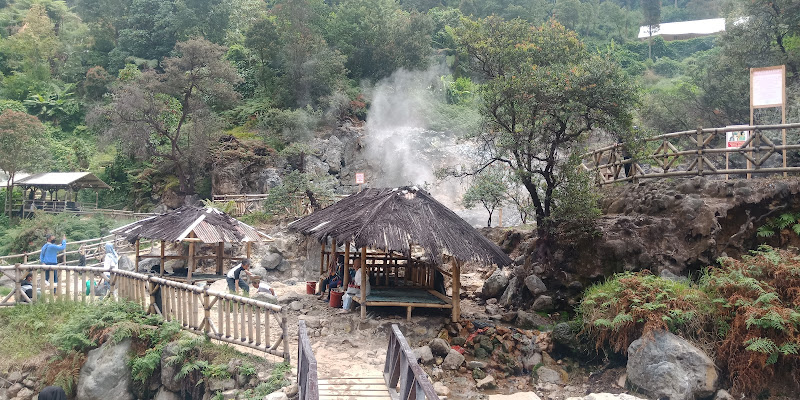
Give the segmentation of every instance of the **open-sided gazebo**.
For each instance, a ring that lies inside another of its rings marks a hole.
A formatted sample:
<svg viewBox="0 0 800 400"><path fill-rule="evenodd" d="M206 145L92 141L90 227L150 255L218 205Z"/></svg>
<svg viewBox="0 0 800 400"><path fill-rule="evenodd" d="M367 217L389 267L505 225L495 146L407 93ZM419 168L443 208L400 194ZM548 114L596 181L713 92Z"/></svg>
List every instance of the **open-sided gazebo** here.
<svg viewBox="0 0 800 400"><path fill-rule="evenodd" d="M160 275L164 275L164 264L166 259L182 259L187 261L187 282L192 283L192 274L196 267L197 259L216 259L216 275L222 275L224 260L241 260L245 257L229 257L224 255L224 243L245 243L246 257L250 259L251 251L251 243L270 240L269 236L215 208L203 208L188 206L184 206L167 213L145 219L114 229L110 233L125 236L136 248L136 263L137 267L141 258L160 258ZM141 239L161 240L160 255L143 255L139 252ZM188 253L183 255L165 256L165 242L182 243L188 243ZM196 255L195 244L214 244L215 250L215 255Z"/></svg>
<svg viewBox="0 0 800 400"><path fill-rule="evenodd" d="M15 204L15 209L18 205L22 215L37 209L47 211L61 212L66 211L79 211L98 207L98 190L103 189L110 189L110 186L90 172L50 172L46 173L30 174L19 173L14 182L14 186L23 188L22 203ZM95 191L95 204L78 204L78 193L84 189L90 189ZM3 182L1 186L6 187L7 182Z"/></svg>
<svg viewBox="0 0 800 400"><path fill-rule="evenodd" d="M344 245L345 270L351 263L351 242L360 252L362 274L361 293L353 299L361 305L361 317L366 318L366 306L401 306L407 308L409 318L414 307L452 308L452 321L458 321L460 317L460 276L462 263L470 260L501 266L509 265L513 262L502 250L452 211L437 201L428 193L413 186L391 189L369 188L290 224L289 229L317 239L322 244L320 272L324 273L326 264L337 256L337 243ZM433 290L436 271L452 278L452 298ZM369 278L373 285L369 296L364 292ZM444 268L446 258L452 258L452 267L449 271ZM350 277L346 272L344 287Z"/></svg>

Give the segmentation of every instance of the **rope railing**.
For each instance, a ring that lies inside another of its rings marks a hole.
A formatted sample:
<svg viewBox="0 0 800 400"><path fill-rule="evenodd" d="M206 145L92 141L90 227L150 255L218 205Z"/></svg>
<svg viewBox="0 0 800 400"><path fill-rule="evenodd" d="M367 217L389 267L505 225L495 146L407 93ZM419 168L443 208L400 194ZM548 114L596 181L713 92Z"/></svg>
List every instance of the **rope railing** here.
<svg viewBox="0 0 800 400"><path fill-rule="evenodd" d="M297 376L297 381L299 389L299 400L319 400L319 393L317 369L317 362L312 349L304 320L300 320L298 324L298 343Z"/></svg>
<svg viewBox="0 0 800 400"><path fill-rule="evenodd" d="M416 399L439 399L427 375L417 363L417 358L397 325L393 324L390 333L386 359L384 369L384 378L388 388L398 395L393 397L401 400Z"/></svg>
<svg viewBox="0 0 800 400"><path fill-rule="evenodd" d="M15 282L14 289L0 301L0 307L28 304L35 302L70 301L93 302L99 299L125 299L138 303L150 313L156 313L163 316L165 320L178 322L183 329L204 335L220 341L251 348L289 360L290 356L285 311L280 306L236 295L212 291L206 286L191 285L145 274L117 269L107 269L98 264L87 266L14 264L14 266L0 266L0 273L7 276ZM32 273L30 297L22 286L24 279L28 272Z"/></svg>
<svg viewBox="0 0 800 400"><path fill-rule="evenodd" d="M789 158L790 152L800 151L800 144L790 144L784 140L787 130L800 130L800 123L774 125L749 125L701 129L664 134L645 139L643 154L637 157L630 154L622 143L605 146L583 155L583 168L593 173L597 186L618 182L628 182L651 178L720 175L750 178L752 174L784 174L800 172L800 166L791 166ZM726 136L728 132L748 132L747 138L738 147L728 147Z"/></svg>

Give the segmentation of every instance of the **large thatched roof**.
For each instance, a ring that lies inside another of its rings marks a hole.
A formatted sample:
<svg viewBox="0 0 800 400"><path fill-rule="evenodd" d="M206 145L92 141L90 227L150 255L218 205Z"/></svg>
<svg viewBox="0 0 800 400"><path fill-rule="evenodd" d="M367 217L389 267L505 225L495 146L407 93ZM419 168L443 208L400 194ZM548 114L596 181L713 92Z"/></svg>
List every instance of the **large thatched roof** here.
<svg viewBox="0 0 800 400"><path fill-rule="evenodd" d="M214 208L203 208L184 206L167 213L145 219L114 229L111 233L125 236L131 243L140 238L180 242L187 238L193 232L195 237L206 243L259 241L270 238L268 236L259 232L254 228Z"/></svg>
<svg viewBox="0 0 800 400"><path fill-rule="evenodd" d="M414 245L421 247L432 262L440 264L444 253L463 261L472 260L501 266L511 264L511 259L496 245L490 241L452 211L437 201L425 191L412 187L395 189L369 188L343 199L336 203L290 224L289 229L323 241L332 238L340 243L352 240L357 247L366 247L399 252L407 256Z"/></svg>

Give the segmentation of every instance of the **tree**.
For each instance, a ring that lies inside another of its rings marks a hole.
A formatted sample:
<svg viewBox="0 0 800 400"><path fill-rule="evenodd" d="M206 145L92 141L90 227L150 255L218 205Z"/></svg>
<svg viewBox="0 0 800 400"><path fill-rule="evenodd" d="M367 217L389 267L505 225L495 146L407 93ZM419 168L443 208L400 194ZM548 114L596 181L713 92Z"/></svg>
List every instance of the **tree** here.
<svg viewBox="0 0 800 400"><path fill-rule="evenodd" d="M202 39L194 39L175 44L176 57L168 58L163 61L163 74L148 70L132 81L117 88L112 93L112 103L97 114L105 117L108 124L105 128L107 135L120 142L125 150L139 158L154 160L163 170L172 172L178 178L181 194L193 194L197 168L203 166L214 138L219 132L219 126L215 111L223 110L233 104L239 97L232 87L241 80L231 65L223 59L225 48Z"/></svg>
<svg viewBox="0 0 800 400"><path fill-rule="evenodd" d="M10 215L12 207L12 191L16 173L24 169L33 168L45 158L45 127L37 118L23 112L6 109L0 115L0 154L4 154L0 159L0 167L8 176L6 191L6 197L4 213Z"/></svg>
<svg viewBox="0 0 800 400"><path fill-rule="evenodd" d="M648 26L648 30L649 36L648 40L649 50L649 58L652 58L652 38L654 30L658 29L661 21L661 0L641 0L641 4L644 20L643 19L644 25Z"/></svg>
<svg viewBox="0 0 800 400"><path fill-rule="evenodd" d="M636 89L627 81L627 75L606 55L589 53L575 35L554 20L540 27L533 27L520 20L507 21L494 17L476 21L465 21L457 33L462 49L472 56L474 70L484 78L482 111L486 125L481 131L467 135L482 146L485 158L477 171L499 162L511 168L528 192L532 200L538 228L541 234L551 220L555 191L562 183L570 153L582 150L581 145L600 130L618 136L629 136L632 118L631 111L636 101Z"/></svg>
<svg viewBox="0 0 800 400"><path fill-rule="evenodd" d="M505 199L506 187L503 181L503 176L493 168L489 168L482 171L480 174L476 175L471 185L464 194L462 198L463 205L468 209L474 208L478 203L482 204L489 214L487 223L487 227L491 227L491 220L493 212Z"/></svg>

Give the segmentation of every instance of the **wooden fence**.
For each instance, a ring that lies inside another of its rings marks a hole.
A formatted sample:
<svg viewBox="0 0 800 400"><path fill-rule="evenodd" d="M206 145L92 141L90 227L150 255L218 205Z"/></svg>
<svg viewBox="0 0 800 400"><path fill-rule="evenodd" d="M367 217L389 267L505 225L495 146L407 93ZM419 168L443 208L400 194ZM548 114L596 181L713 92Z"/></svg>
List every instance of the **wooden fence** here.
<svg viewBox="0 0 800 400"><path fill-rule="evenodd" d="M400 331L398 325L393 324L390 332L389 341L384 369L384 379L390 390L396 391L397 396L391 396L400 400L417 399L439 399L427 375L418 364L416 356L409 346L404 336Z"/></svg>
<svg viewBox="0 0 800 400"><path fill-rule="evenodd" d="M304 320L300 320L298 325L298 343L297 376L297 381L299 388L299 400L319 400L319 394L317 368L317 362L312 350L306 327Z"/></svg>
<svg viewBox="0 0 800 400"><path fill-rule="evenodd" d="M24 218L37 212L52 213L65 213L77 215L102 215L106 217L117 219L123 219L138 220L158 215L154 213L140 213L127 210L108 209L98 208L95 203L77 202L73 202L50 200L27 200L17 201L13 204L12 210L20 216Z"/></svg>
<svg viewBox="0 0 800 400"><path fill-rule="evenodd" d="M154 276L116 269L108 270L98 264L82 267L63 265L30 265L16 264L12 266L0 266L0 272L15 281L15 288L0 302L0 306L10 306L41 301L72 301L93 302L102 298L111 299L126 299L140 304L150 313L156 313L163 316L165 320L178 322L183 329L206 335L212 339L260 350L268 354L290 359L285 311L280 306L235 295L210 291L207 286L190 285ZM22 281L29 271L32 275L32 296L27 296L22 288ZM57 276L58 284L45 281L45 270ZM96 287L103 287L108 290L105 295L96 296Z"/></svg>
<svg viewBox="0 0 800 400"><path fill-rule="evenodd" d="M233 202L235 205L235 209L231 214L235 216L241 216L248 213L268 211L273 215L292 217L299 217L310 214L313 210L307 197L303 195L292 195L290 206L280 209L275 208L267 209L265 206L265 201L269 195L267 194L233 194L229 195L214 195L212 199L216 202ZM332 204L345 197L344 195L336 195L329 198L326 197L318 199L320 206L324 208Z"/></svg>
<svg viewBox="0 0 800 400"><path fill-rule="evenodd" d="M800 144L788 144L786 137L787 130L796 133L800 130L800 123L792 124L745 126L703 129L665 134L646 139L643 152L637 156L629 154L624 145L619 143L597 149L583 156L583 167L594 174L596 183L602 185L617 182L636 181L640 179L693 176L725 175L725 180L729 177L750 178L752 174L783 174L800 172L800 166L791 165L790 156L800 149ZM748 138L737 147L727 147L727 132L748 132Z"/></svg>
<svg viewBox="0 0 800 400"><path fill-rule="evenodd" d="M76 241L68 241L65 250L59 253L60 264L67 265L77 265L80 260L81 247L83 249L88 263L94 259L99 259L104 253L104 244L108 242L112 243L119 255L135 253L135 250L130 243L121 236L113 235L107 235L102 237ZM0 256L0 265L17 263L28 264L40 264L39 258L41 249L30 252L3 256ZM151 251L159 241L147 240L143 240L140 244L140 251ZM60 246L60 238L57 237L57 242Z"/></svg>

